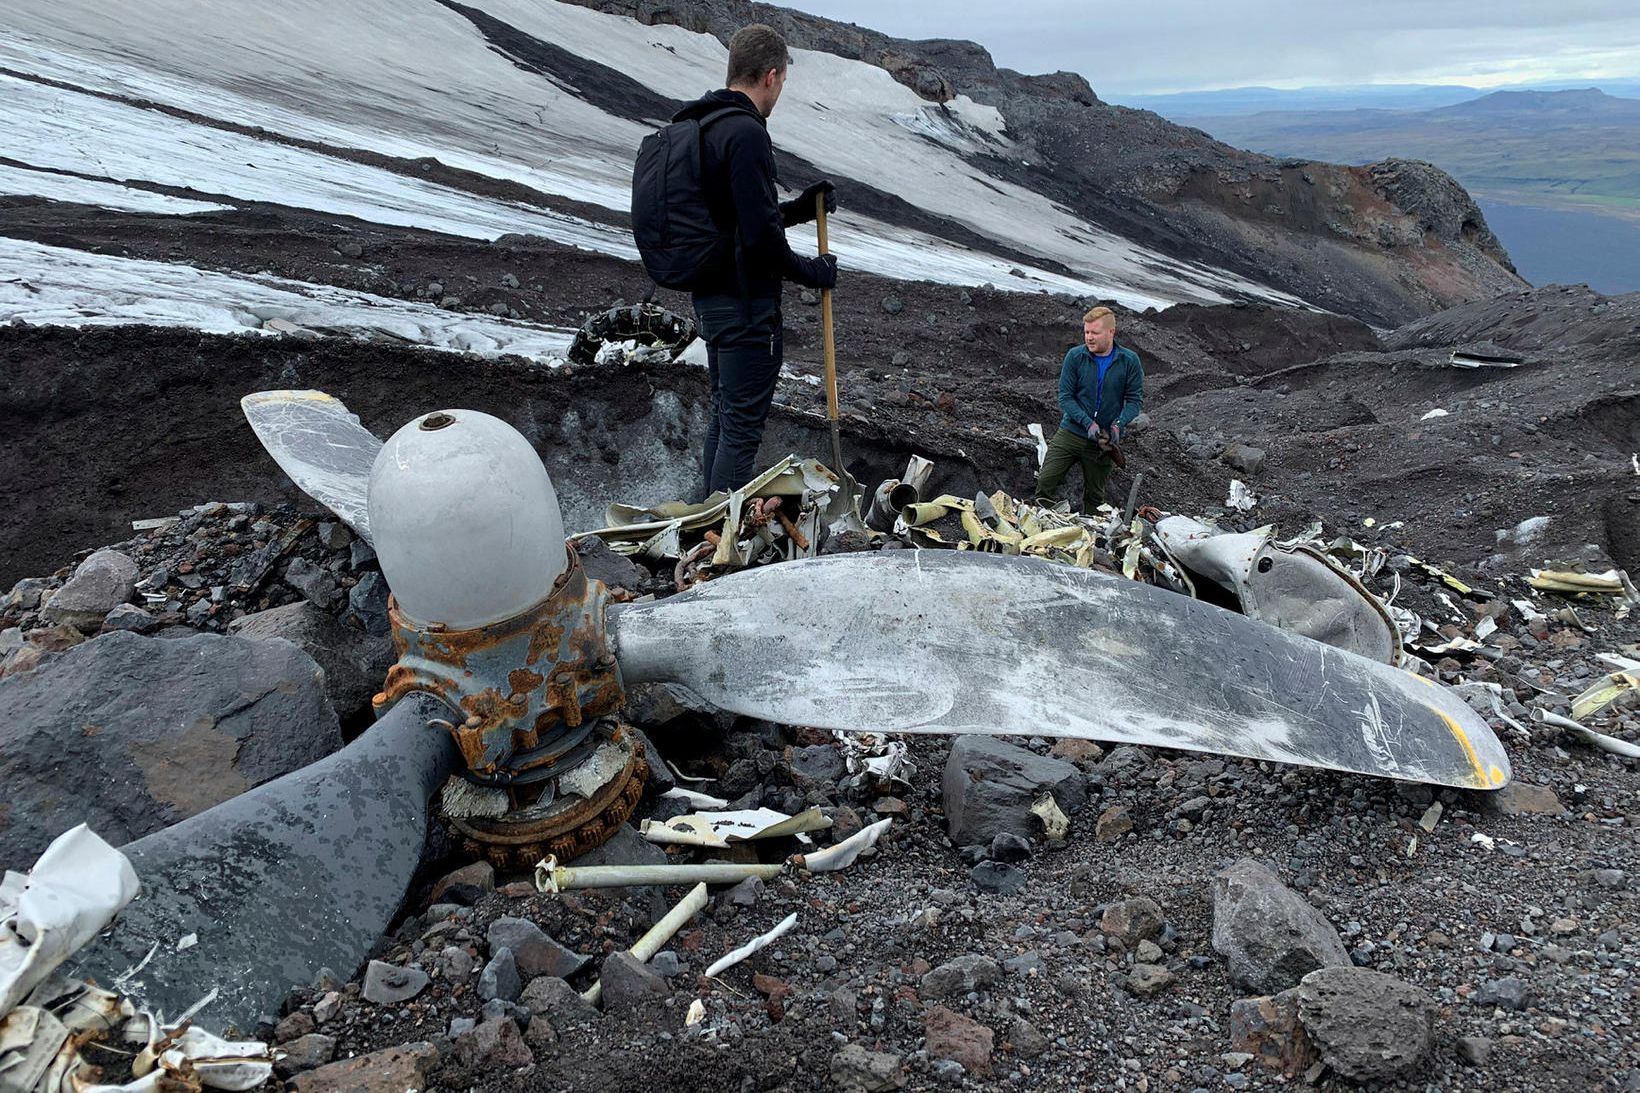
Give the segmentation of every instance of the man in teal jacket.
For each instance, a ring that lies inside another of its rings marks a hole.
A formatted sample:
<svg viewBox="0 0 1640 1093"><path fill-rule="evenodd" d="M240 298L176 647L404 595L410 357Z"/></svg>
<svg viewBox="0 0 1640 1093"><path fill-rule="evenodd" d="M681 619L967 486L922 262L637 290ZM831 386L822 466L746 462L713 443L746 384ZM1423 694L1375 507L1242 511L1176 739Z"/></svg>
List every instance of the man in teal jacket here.
<svg viewBox="0 0 1640 1093"><path fill-rule="evenodd" d="M1143 369L1137 353L1115 343L1116 317L1108 307L1094 307L1083 316L1083 344L1070 349L1063 360L1058 387L1058 401L1064 413L1059 428L1050 441L1034 492L1040 498L1053 498L1073 463L1080 463L1083 477L1083 512L1093 512L1103 502L1105 486L1113 466L1113 459L1101 442L1119 444L1124 429L1140 412L1143 401Z"/></svg>

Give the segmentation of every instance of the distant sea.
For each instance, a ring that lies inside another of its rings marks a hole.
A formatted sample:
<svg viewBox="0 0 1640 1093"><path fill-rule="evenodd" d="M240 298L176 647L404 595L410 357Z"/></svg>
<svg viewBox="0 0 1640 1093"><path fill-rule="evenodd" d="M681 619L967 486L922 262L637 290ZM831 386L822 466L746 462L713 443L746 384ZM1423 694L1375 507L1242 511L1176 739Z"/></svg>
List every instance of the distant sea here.
<svg viewBox="0 0 1640 1093"><path fill-rule="evenodd" d="M1586 284L1605 295L1640 291L1640 221L1592 213L1518 205L1477 198L1490 228L1500 239L1522 277L1537 286L1553 283Z"/></svg>

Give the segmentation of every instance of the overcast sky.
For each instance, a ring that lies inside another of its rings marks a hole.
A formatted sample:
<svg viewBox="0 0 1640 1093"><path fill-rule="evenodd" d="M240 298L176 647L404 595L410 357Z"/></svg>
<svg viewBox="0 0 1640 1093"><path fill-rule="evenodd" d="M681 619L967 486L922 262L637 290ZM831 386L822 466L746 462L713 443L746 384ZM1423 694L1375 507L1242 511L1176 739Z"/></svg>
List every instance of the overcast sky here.
<svg viewBox="0 0 1640 1093"><path fill-rule="evenodd" d="M790 6L906 38L952 37L975 40L987 48L999 65L1031 73L1067 69L1083 74L1102 97L1252 85L1286 87L1375 83L1459 83L1483 87L1517 82L1640 76L1640 0L1157 0L1093 5L1084 0L901 0L787 0Z"/></svg>

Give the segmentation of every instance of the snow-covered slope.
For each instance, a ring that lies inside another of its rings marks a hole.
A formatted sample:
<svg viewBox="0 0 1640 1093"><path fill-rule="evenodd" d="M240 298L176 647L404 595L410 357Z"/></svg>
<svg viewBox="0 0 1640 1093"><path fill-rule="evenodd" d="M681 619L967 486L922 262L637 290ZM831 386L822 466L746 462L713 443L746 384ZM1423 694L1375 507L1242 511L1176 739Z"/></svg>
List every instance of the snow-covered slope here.
<svg viewBox="0 0 1640 1093"><path fill-rule="evenodd" d="M567 52L593 81L601 71L625 74L652 93L647 108L622 109L492 44L473 17L435 0L293 0L271 5L247 0L146 0L138 7L93 0L11 0L0 36L0 132L9 133L0 191L184 216L253 201L480 240L522 232L629 260L635 256L623 219L635 146L670 104L721 84L726 52L717 38L545 0L479 0L471 8L506 25L519 41ZM845 208L833 221L832 246L844 267L893 277L1103 297L1134 308L1247 297L1299 302L1242 277L1169 258L1105 230L986 168L1017 155L998 111L961 98L942 107L926 103L877 67L823 53L800 51L770 129L779 148L844 183ZM398 167L425 157L547 196L510 200L414 176ZM935 220L896 224L846 209L847 179L902 200ZM360 163L356 150L392 158L398 165ZM794 246L814 247L812 231L795 231ZM550 207L553 197L577 202L574 214Z"/></svg>

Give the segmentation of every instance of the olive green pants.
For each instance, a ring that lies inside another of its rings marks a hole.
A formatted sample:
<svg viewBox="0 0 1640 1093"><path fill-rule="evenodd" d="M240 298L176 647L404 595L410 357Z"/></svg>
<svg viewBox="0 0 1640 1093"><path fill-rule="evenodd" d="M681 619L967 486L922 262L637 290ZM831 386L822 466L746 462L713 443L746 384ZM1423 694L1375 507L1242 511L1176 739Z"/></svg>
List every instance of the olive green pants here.
<svg viewBox="0 0 1640 1093"><path fill-rule="evenodd" d="M1104 502L1105 487L1114 465L1110 456L1094 441L1061 427L1048 442L1048 448L1035 488L1036 496L1044 498L1054 498L1073 463L1080 463L1083 477L1083 512L1092 513Z"/></svg>

